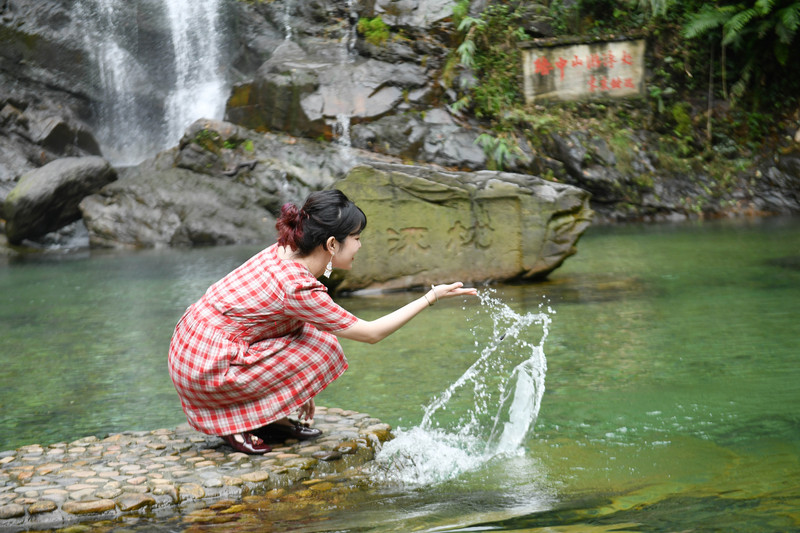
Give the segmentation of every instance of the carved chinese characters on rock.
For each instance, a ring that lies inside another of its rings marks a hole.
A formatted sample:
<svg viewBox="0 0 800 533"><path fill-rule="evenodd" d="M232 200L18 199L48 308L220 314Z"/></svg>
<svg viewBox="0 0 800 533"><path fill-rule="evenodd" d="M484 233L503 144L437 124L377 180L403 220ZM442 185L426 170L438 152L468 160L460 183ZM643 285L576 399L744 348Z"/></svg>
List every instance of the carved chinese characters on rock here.
<svg viewBox="0 0 800 533"><path fill-rule="evenodd" d="M387 238L389 253L391 254L426 251L432 247L427 241L427 237L428 229L419 227L407 227L398 230L393 228L387 228Z"/></svg>
<svg viewBox="0 0 800 533"><path fill-rule="evenodd" d="M448 231L448 239L447 248L449 252L455 252L466 247L472 247L480 249L488 249L492 243L492 237L493 229L490 224L488 214L482 210L477 210L474 214L474 220L469 223L469 225L465 225L458 219Z"/></svg>
<svg viewBox="0 0 800 533"><path fill-rule="evenodd" d="M583 98L604 97L627 97L641 94L644 80L644 64L645 44L643 40L635 40L536 48L532 47L523 50L523 60L526 102L530 103L542 99L573 100Z"/></svg>

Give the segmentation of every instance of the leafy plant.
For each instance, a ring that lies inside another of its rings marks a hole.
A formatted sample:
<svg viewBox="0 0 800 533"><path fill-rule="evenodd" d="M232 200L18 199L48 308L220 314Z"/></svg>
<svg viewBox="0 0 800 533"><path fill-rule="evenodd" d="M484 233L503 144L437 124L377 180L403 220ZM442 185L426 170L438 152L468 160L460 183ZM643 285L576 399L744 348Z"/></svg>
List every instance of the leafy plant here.
<svg viewBox="0 0 800 533"><path fill-rule="evenodd" d="M521 104L519 88L521 76L521 63L518 43L526 37L521 25L521 14L506 4L490 4L480 17L472 17L465 14L459 14L458 30L462 38L456 50L461 68L472 73L471 77L463 76L460 97L454 105L455 110L471 108L477 117L492 119L501 116L504 112ZM471 85L463 82L470 79L481 80Z"/></svg>
<svg viewBox="0 0 800 533"><path fill-rule="evenodd" d="M389 39L390 35L389 27L379 15L371 19L367 18L360 18L357 25L357 30L359 34L363 35L366 41L371 44L378 46L382 45Z"/></svg>
<svg viewBox="0 0 800 533"><path fill-rule="evenodd" d="M492 170L502 170L522 156L522 152L514 139L503 135L493 136L486 133L481 133L478 137L475 142L481 146L489 161L487 167Z"/></svg>
<svg viewBox="0 0 800 533"><path fill-rule="evenodd" d="M800 1L786 0L757 0L749 5L741 2L716 5L704 3L700 9L689 17L683 29L684 36L690 39L706 36L710 37L711 46L720 46L724 50L729 47L735 50L738 59L734 61L736 80L731 90L731 95L736 101L757 84L763 86L770 83L783 84L787 82L797 85L797 80L786 80L782 71L789 61L792 50L797 51L797 33L800 28ZM757 91L752 94L758 99L759 95Z"/></svg>

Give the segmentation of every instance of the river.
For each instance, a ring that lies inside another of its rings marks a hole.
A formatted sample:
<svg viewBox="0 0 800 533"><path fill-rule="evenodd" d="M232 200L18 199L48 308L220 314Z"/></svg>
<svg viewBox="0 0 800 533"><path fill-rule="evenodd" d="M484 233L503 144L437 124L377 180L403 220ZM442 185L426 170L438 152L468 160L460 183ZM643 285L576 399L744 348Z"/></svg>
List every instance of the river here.
<svg viewBox="0 0 800 533"><path fill-rule="evenodd" d="M516 353L520 339L536 346L540 343L548 365L538 416L516 451L449 463L433 478L419 478L419 471L401 466L391 477L376 473L374 483L300 513L285 513L253 506L240 521L200 527L175 523L181 517L145 519L134 527L144 531L208 530L267 531L671 531L682 530L762 532L800 530L800 320L800 218L766 218L663 225L631 225L591 228L578 244L579 252L541 284L481 286L481 292L522 316L546 316L503 341L491 319L497 312L480 299L442 302L381 343L369 346L343 340L351 369L318 398L318 404L367 412L397 427L398 441L420 463L444 464L442 454L426 455L426 446L441 445L414 436L423 424L424 411L466 372L490 345ZM212 283L258 250L252 247L224 247L186 250L98 251L28 257L0 265L0 408L0 451L32 443L44 444L124 430L170 427L185 421L166 371L166 352L172 327L184 309ZM382 296L339 298L340 303L363 318L377 317L419 295L402 293ZM465 414L481 400L471 387L436 415L446 435L456 434ZM482 385L490 390L509 370L483 368ZM428 426L426 436L443 435Z"/></svg>

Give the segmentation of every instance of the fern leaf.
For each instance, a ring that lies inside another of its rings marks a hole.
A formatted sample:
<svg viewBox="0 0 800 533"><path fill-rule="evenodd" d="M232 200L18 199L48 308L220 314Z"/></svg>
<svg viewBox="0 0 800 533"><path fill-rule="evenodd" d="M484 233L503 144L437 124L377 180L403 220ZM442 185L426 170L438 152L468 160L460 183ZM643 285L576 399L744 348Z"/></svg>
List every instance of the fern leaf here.
<svg viewBox="0 0 800 533"><path fill-rule="evenodd" d="M476 47L474 41L470 40L465 40L457 49L457 53L459 54L461 61L462 65L468 68L472 68L475 66L475 62L474 58Z"/></svg>
<svg viewBox="0 0 800 533"><path fill-rule="evenodd" d="M458 31L466 31L470 29L474 26L481 27L485 25L484 21L480 19L468 16L467 15L460 23L458 27Z"/></svg>
<svg viewBox="0 0 800 533"><path fill-rule="evenodd" d="M759 15L763 16L767 15L773 11L774 0L757 0L755 3L754 8L759 14Z"/></svg>
<svg viewBox="0 0 800 533"><path fill-rule="evenodd" d="M800 2L795 2L795 3L782 9L777 12L777 16L781 23L786 29L788 31L794 34L800 25Z"/></svg>
<svg viewBox="0 0 800 533"><path fill-rule="evenodd" d="M732 14L729 9L721 8L716 8L705 4L697 13L689 17L689 19L683 30L684 37L691 39L700 36L725 24L731 18Z"/></svg>
<svg viewBox="0 0 800 533"><path fill-rule="evenodd" d="M773 51L776 58L781 66L785 66L789 58L789 54L790 50L786 43L780 41L776 41L774 47Z"/></svg>
<svg viewBox="0 0 800 533"><path fill-rule="evenodd" d="M752 8L741 11L731 18L724 24L724 31L727 40L729 35L731 40L738 39L742 31L747 25L757 14L756 10Z"/></svg>

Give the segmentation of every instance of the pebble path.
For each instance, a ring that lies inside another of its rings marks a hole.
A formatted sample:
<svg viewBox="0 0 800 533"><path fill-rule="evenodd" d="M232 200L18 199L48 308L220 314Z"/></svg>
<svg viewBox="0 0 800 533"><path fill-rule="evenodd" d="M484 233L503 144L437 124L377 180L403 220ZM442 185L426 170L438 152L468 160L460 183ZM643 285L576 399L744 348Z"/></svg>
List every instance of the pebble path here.
<svg viewBox="0 0 800 533"><path fill-rule="evenodd" d="M178 510L185 505L210 504L221 499L234 500L282 487L290 487L363 465L372 460L381 443L392 438L390 426L366 414L334 408L317 407L314 426L324 431L322 436L314 441L289 440L273 446L272 452L258 456L236 452L219 438L197 432L185 424L176 428L114 434L103 439L88 437L68 443L59 443L43 446L35 444L0 453L0 531L57 528L80 522L104 520L144 512Z"/></svg>

